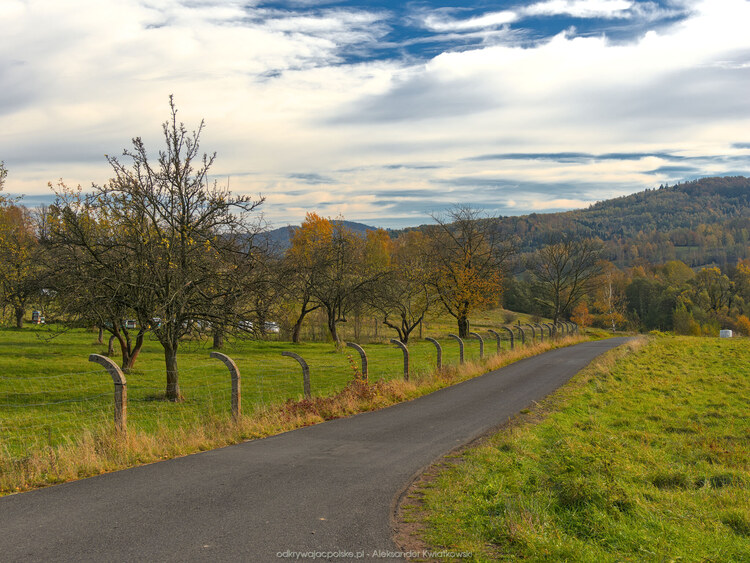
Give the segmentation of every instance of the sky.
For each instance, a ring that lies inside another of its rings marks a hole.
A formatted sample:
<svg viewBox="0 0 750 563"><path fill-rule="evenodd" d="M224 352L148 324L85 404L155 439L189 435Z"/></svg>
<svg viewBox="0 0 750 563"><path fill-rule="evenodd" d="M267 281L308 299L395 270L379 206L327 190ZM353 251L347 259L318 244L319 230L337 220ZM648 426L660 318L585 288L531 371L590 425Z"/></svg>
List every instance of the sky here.
<svg viewBox="0 0 750 563"><path fill-rule="evenodd" d="M519 215L585 207L597 201L705 176L750 174L750 0L542 0L537 2L489 1L339 1L290 0L243 2L208 0L0 0L0 159L8 170L5 192L22 195L27 206L52 201L49 182L90 187L106 183L113 173L104 155L118 156L139 136L154 157L163 145L161 125L169 115L168 98L173 93L181 121L192 130L204 119L201 150L218 154L210 178L233 192L264 196L263 216L274 227L299 223L307 211L384 227L419 225L457 204L470 205L492 215Z"/></svg>

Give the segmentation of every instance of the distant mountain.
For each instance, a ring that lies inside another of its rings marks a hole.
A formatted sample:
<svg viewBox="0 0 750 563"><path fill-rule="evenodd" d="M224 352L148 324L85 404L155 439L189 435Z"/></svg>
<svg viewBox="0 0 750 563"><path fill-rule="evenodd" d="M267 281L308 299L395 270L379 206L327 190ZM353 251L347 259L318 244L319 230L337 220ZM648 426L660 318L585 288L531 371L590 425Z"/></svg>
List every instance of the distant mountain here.
<svg viewBox="0 0 750 563"><path fill-rule="evenodd" d="M710 177L671 186L666 186L596 203L585 209L563 212L501 217L493 220L504 235L515 240L521 255L535 251L562 234L573 237L601 239L605 244L607 257L621 267L643 262L655 264L678 259L693 267L709 264L727 264L750 256L748 244L750 240L750 179L743 177Z"/></svg>
<svg viewBox="0 0 750 563"><path fill-rule="evenodd" d="M262 234L271 247L279 251L283 251L289 247L291 243L290 240L293 233L300 226L288 225L288 226L277 228ZM343 220L341 222L344 226L358 234L364 236L367 231L374 230L378 228L360 223Z"/></svg>

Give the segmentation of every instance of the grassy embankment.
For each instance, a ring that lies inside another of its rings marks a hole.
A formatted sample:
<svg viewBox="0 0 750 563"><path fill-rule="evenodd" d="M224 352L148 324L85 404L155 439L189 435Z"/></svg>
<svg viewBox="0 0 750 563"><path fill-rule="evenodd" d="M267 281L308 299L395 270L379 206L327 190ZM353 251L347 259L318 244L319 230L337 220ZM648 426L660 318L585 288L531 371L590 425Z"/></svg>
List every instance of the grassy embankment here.
<svg viewBox="0 0 750 563"><path fill-rule="evenodd" d="M474 560L589 561L750 561L750 347L747 339L724 340L683 337L660 337L636 345L630 354L620 348L595 363L565 387L479 447L471 449L424 480L403 509L405 522L420 522L418 536L430 546L474 553Z"/></svg>
<svg viewBox="0 0 750 563"><path fill-rule="evenodd" d="M94 343L95 335L89 331L70 331L50 340L46 329L34 327L22 330L0 329L0 494L27 489L225 445L384 406L406 400L549 348L553 344L538 345L508 353L506 341L501 356L493 356L495 341L485 341L486 358L479 362L477 340L466 341L466 364L458 368L458 344L442 337L444 370L435 374L435 348L431 343L414 339L410 344L412 382L401 382L403 361L401 351L386 342L366 344L370 368L370 386L351 385L359 357L353 349L337 349L329 343L306 343L296 346L282 341L235 341L222 350L236 361L242 373L243 416L237 424L230 419L230 383L227 370L220 362L208 358L209 342L187 342L180 355L181 387L186 400L178 404L162 400L164 384L163 354L157 342L147 341L134 370L128 374L128 435L125 441L113 431L113 382L102 368L87 361L89 353L102 353L106 347ZM310 365L313 401L302 400L302 372L294 360L280 356L281 350L292 350L303 356ZM491 312L475 322L475 330L501 325L498 312Z"/></svg>

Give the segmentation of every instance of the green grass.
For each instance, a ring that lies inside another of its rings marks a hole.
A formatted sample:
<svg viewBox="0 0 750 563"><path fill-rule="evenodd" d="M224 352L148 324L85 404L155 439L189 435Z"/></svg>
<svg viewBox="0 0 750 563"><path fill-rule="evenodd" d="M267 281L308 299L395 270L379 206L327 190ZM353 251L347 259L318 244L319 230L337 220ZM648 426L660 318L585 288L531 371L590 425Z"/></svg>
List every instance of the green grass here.
<svg viewBox="0 0 750 563"><path fill-rule="evenodd" d="M94 344L95 336L91 331L74 330L51 340L45 339L44 329L31 328L22 330L0 329L0 444L20 456L33 443L54 446L112 418L113 388L111 379L101 367L87 361L90 353L104 353L106 346ZM147 342L132 372L127 374L129 428L147 431L160 425L179 426L200 424L205 414L229 413L231 385L227 369L219 361L208 358L210 350L207 343L186 343L179 355L180 384L185 400L179 404L162 400L165 382L163 353L157 342ZM243 410L247 413L264 406L298 398L302 395L301 369L295 361L281 356L282 350L292 350L304 357L310 367L313 395L328 395L343 388L354 376L351 359L357 367L360 361L357 352L351 349L338 349L328 343L308 343L295 346L285 342L263 341L235 341L222 351L233 358L241 371ZM365 346L369 363L369 377L373 381L402 377L403 357L400 350L390 344L370 344ZM416 341L410 344L412 374L431 372L435 365L435 348L430 342ZM457 363L459 347L453 340L442 341L445 363ZM466 342L467 360L478 358L478 343Z"/></svg>
<svg viewBox="0 0 750 563"><path fill-rule="evenodd" d="M422 521L422 539L431 547L473 552L475 561L517 560L556 561L750 561L750 344L747 339L720 340L683 337L657 337L627 354L621 348L577 376L572 383L480 447L467 451L459 463L452 464L421 485L418 505L404 507L409 520Z"/></svg>
<svg viewBox="0 0 750 563"><path fill-rule="evenodd" d="M0 328L0 452L11 458L25 457L30 450L69 444L92 430L112 426L113 410L113 384L103 368L87 361L91 353L105 354L106 345L96 344L94 331L77 330L61 331L51 326L41 327L33 325L23 329ZM163 351L158 342L147 340L133 370L127 374L128 428L134 431L153 432L158 428L189 428L202 426L208 417L230 418L231 386L228 371L221 362L209 358L210 347L207 341L183 342L178 358L181 390L186 400L177 403L162 400L165 383ZM296 351L310 365L312 394L316 396L328 396L341 390L354 376L354 367L361 365L357 352L349 348L337 349L332 343L314 342L297 345L282 341L232 340L222 351L234 359L241 371L243 413L249 414L289 400L301 399L303 391L301 369L295 361L281 356L283 350ZM399 379L404 371L402 351L387 341L393 336L381 328L379 338L364 345L369 361L369 377L371 381ZM418 339L418 332L409 343L412 378L434 372L436 353L432 343ZM438 334L443 348L443 365L458 364L458 344L444 335L454 329L449 318L431 319L424 332L425 336ZM500 326L506 313L500 309L480 314L472 328L486 335L485 350L489 356L495 349L495 343L485 331L487 327ZM479 343L473 338L465 342L465 361L478 360ZM344 337L352 338L350 326L345 326ZM119 361L118 348L113 360Z"/></svg>

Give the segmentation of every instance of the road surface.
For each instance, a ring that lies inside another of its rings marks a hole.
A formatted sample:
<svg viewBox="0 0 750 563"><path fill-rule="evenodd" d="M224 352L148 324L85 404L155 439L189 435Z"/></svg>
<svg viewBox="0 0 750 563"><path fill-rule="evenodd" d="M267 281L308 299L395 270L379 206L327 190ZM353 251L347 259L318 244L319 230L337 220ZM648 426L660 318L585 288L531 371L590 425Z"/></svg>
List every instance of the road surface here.
<svg viewBox="0 0 750 563"><path fill-rule="evenodd" d="M554 350L412 401L378 411L336 420L267 438L21 494L0 498L0 561L185 561L194 560L267 562L293 560L296 552L317 554L317 560L348 561L364 555L363 560L397 560L381 553L395 550L391 518L395 499L417 473L441 456L491 430L534 402L554 391L598 355L623 343L627 339L615 338Z"/></svg>

